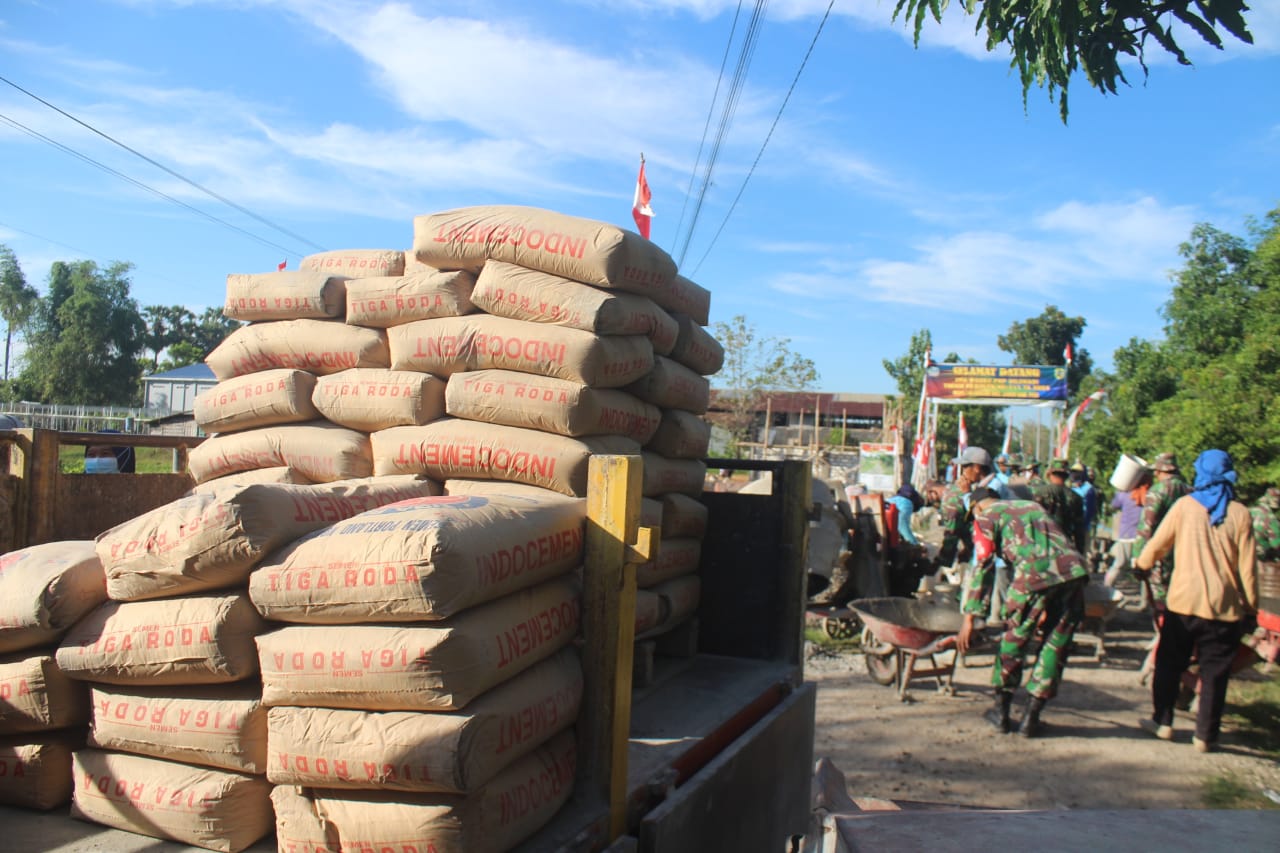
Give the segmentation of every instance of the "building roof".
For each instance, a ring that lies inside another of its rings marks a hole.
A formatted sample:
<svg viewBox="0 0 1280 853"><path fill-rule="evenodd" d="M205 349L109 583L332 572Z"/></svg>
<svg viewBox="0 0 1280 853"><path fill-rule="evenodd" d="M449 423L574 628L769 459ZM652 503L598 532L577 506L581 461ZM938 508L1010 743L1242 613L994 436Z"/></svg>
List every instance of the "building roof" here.
<svg viewBox="0 0 1280 853"><path fill-rule="evenodd" d="M200 362L172 370L143 377L143 382L156 380L173 381L204 381L217 382L216 377L207 364Z"/></svg>
<svg viewBox="0 0 1280 853"><path fill-rule="evenodd" d="M792 392L778 391L765 394L770 411L777 413L813 412L817 406L824 415L837 412L852 417L879 418L884 415L885 395L817 392ZM723 408L717 405L718 398L733 392L711 390L711 409ZM764 411L765 407L762 403L759 411Z"/></svg>

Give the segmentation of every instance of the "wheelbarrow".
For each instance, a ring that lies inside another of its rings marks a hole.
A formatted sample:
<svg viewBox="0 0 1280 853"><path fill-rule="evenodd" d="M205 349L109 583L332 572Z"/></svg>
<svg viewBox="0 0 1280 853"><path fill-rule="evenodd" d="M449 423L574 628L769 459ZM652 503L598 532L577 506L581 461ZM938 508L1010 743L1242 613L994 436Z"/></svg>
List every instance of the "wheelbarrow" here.
<svg viewBox="0 0 1280 853"><path fill-rule="evenodd" d="M1077 643L1082 640L1092 642L1097 646L1093 660L1100 662L1105 659L1105 636L1107 624L1119 609L1126 597L1122 592L1099 583L1090 583L1085 590L1084 618L1074 638Z"/></svg>
<svg viewBox="0 0 1280 853"><path fill-rule="evenodd" d="M963 616L956 608L925 601L896 597L858 599L849 605L865 626L862 647L869 675L877 682L886 685L895 684L900 701L907 701L907 687L914 678L935 678L939 693L954 694L953 678L958 654L951 654L949 663L940 663L936 656L947 651L954 651L957 635L963 624ZM917 667L922 658L928 658L928 667Z"/></svg>

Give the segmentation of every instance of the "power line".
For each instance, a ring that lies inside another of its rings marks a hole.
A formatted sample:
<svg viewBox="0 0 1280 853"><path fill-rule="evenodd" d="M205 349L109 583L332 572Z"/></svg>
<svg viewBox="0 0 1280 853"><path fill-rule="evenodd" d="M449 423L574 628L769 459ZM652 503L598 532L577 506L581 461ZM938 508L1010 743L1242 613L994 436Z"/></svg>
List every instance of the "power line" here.
<svg viewBox="0 0 1280 853"><path fill-rule="evenodd" d="M184 208L215 223L236 231L266 246L280 250L288 254L303 254L270 241L242 228L188 204L110 167L50 138L1 113L0 120L21 131L128 183Z"/></svg>
<svg viewBox="0 0 1280 853"><path fill-rule="evenodd" d="M708 191L720 149L736 111L741 93L754 53L768 0L757 0L740 50L738 61L722 111L720 124L708 159L688 230L680 250L678 264L682 265Z"/></svg>
<svg viewBox="0 0 1280 853"><path fill-rule="evenodd" d="M726 45L712 99L708 107L708 111L694 164L682 206L682 210L673 237L674 241L679 241L680 233L699 166L716 104L719 98L719 94L742 7L742 0L739 0ZM675 245L673 241L672 247L674 253Z"/></svg>
<svg viewBox="0 0 1280 853"><path fill-rule="evenodd" d="M190 179L148 156L131 147L4 77L0 75L0 80L99 136L133 154L177 179L265 225L289 237L318 251L325 251L324 247L288 230Z"/></svg>
<svg viewBox="0 0 1280 853"><path fill-rule="evenodd" d="M690 275L695 275L711 251L733 213L769 142L786 106L811 55L833 7L835 0L831 0L804 56L763 143L738 192L706 251Z"/></svg>

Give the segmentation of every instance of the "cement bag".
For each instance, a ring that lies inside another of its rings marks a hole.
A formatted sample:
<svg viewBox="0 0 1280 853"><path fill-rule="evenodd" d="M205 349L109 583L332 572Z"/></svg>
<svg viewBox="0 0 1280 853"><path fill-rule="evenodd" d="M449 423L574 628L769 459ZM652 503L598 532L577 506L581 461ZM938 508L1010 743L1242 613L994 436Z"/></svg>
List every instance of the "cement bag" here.
<svg viewBox="0 0 1280 853"><path fill-rule="evenodd" d="M374 710L459 710L487 690L511 678L570 643L578 632L580 613L578 585L567 579L558 579L472 609L436 625L288 626L257 639L266 705L293 705Z"/></svg>
<svg viewBox="0 0 1280 853"><path fill-rule="evenodd" d="M665 618L658 628L665 631L683 622L696 613L700 602L701 580L695 573L674 578L653 587L651 591L663 598Z"/></svg>
<svg viewBox="0 0 1280 853"><path fill-rule="evenodd" d="M637 565L636 570L637 586L646 590L672 578L697 572L700 563L701 547L701 540L689 538L664 538L660 542L658 554L653 560Z"/></svg>
<svg viewBox="0 0 1280 853"><path fill-rule="evenodd" d="M675 409L663 410L660 424L649 441L644 445L646 450L669 458L701 460L707 456L711 434L711 425L700 416L686 411Z"/></svg>
<svg viewBox="0 0 1280 853"><path fill-rule="evenodd" d="M574 503L581 508L581 512L585 513L585 498L570 496L549 489L525 484L491 480L449 479L443 483L443 490L445 495L475 495L489 497L520 497L545 501L556 500Z"/></svg>
<svg viewBox="0 0 1280 853"><path fill-rule="evenodd" d="M321 271L350 278L365 278L375 276L400 276L404 274L404 252L400 250L362 249L350 249L321 252L306 256L300 263L300 269L307 271Z"/></svg>
<svg viewBox="0 0 1280 853"><path fill-rule="evenodd" d="M687 495L678 493L662 494L661 501L663 507L662 518L662 531L664 537L675 538L692 538L701 539L706 533L709 513L707 507L698 500Z"/></svg>
<svg viewBox="0 0 1280 853"><path fill-rule="evenodd" d="M573 732L566 732L506 768L480 790L470 795L385 793L277 786L270 795L276 812L276 834L279 850L318 853L390 851L397 853L503 853L531 836L558 812L572 793L576 763L576 747Z"/></svg>
<svg viewBox="0 0 1280 853"><path fill-rule="evenodd" d="M478 276L472 298L476 306L487 313L512 319L565 326L602 335L643 335L649 338L656 352L667 354L676 345L679 329L676 319L646 296L622 293L611 293L565 278L497 261L488 261Z"/></svg>
<svg viewBox="0 0 1280 853"><path fill-rule="evenodd" d="M644 589L637 589L636 594L634 629L634 636L638 638L655 629L663 622L664 612L664 602L660 595L650 590Z"/></svg>
<svg viewBox="0 0 1280 853"><path fill-rule="evenodd" d="M200 427L209 433L224 433L279 424L302 422L316 419L321 416L311 401L316 381L315 375L301 370L282 368L235 377L222 382L197 396L193 408L194 418Z"/></svg>
<svg viewBox="0 0 1280 853"><path fill-rule="evenodd" d="M425 372L444 377L460 372L493 368L554 377L598 387L618 388L639 379L652 369L654 356L651 342L641 335L604 337L572 328L538 324L484 314L419 321L394 327L387 331L391 362L394 369Z"/></svg>
<svg viewBox="0 0 1280 853"><path fill-rule="evenodd" d="M671 279L665 299L656 301L671 312L689 315L694 321L703 326L708 324L711 295L709 291L684 276L678 274Z"/></svg>
<svg viewBox="0 0 1280 853"><path fill-rule="evenodd" d="M233 682L252 676L258 670L253 638L267 628L245 593L233 595L206 595L130 603L106 602L75 626L57 649L57 665L72 678L109 684L190 685Z"/></svg>
<svg viewBox="0 0 1280 853"><path fill-rule="evenodd" d="M68 628L106 599L106 583L102 565L91 541L59 541L35 546L11 552L0 557L0 654L55 643Z"/></svg>
<svg viewBox="0 0 1280 853"><path fill-rule="evenodd" d="M329 524L396 501L436 494L439 488L432 482L409 477L344 481L314 486L257 484L189 495L116 526L99 537L97 549L107 576L106 589L112 600L133 601L209 591L244 584L252 568L269 552Z"/></svg>
<svg viewBox="0 0 1280 853"><path fill-rule="evenodd" d="M643 400L665 409L676 409L702 414L708 410L710 398L710 385L709 380L674 360L661 356L655 356L653 369L643 377L623 389Z"/></svg>
<svg viewBox="0 0 1280 853"><path fill-rule="evenodd" d="M354 279L347 282L346 323L375 328L386 328L418 320L463 315L474 311L471 298L476 279L475 274L467 271L442 271L422 266L420 271L396 277L384 276Z"/></svg>
<svg viewBox="0 0 1280 853"><path fill-rule="evenodd" d="M361 431L370 432L401 425L420 425L442 417L445 412L445 381L425 373L377 368L357 368L318 378L314 395L315 405L326 419L342 426Z"/></svg>
<svg viewBox="0 0 1280 853"><path fill-rule="evenodd" d="M251 774L263 775L267 769L267 709L261 704L261 688L256 680L234 684L198 687L130 688L95 686L91 689L92 718L88 744L99 748L120 751Z"/></svg>
<svg viewBox="0 0 1280 853"><path fill-rule="evenodd" d="M447 496L419 498L363 513L298 540L277 552L250 576L249 595L260 613L270 620L308 624L341 624L403 622L444 619L469 608L566 573L582 563L585 508L567 501L513 497Z"/></svg>
<svg viewBox="0 0 1280 853"><path fill-rule="evenodd" d="M474 700L464 711L445 713L406 711L377 712L323 708L277 707L269 710L271 763L267 776L272 783L327 788L464 793L474 791L506 767L573 724L578 714L584 680L577 652L567 648Z"/></svg>
<svg viewBox="0 0 1280 853"><path fill-rule="evenodd" d="M312 481L289 466L275 466L273 467L237 472L208 480L193 487L190 494L202 494L214 492L218 490L256 484L278 484L311 485Z"/></svg>
<svg viewBox="0 0 1280 853"><path fill-rule="evenodd" d="M668 355L672 359L702 375L711 375L717 373L723 366L725 355L724 347L708 332L687 315L679 314L675 318L678 324L679 333L676 343Z"/></svg>
<svg viewBox="0 0 1280 853"><path fill-rule="evenodd" d="M648 496L678 493L694 496L701 495L704 489L707 466L699 459L672 459L646 450L643 454L643 495Z"/></svg>
<svg viewBox="0 0 1280 853"><path fill-rule="evenodd" d="M371 437L375 462L374 471L377 476L400 473L422 473L434 479L472 478L505 480L543 487L571 496L585 496L589 457L599 453L637 453L638 443L619 436L565 437L529 429L448 418L419 427L398 427L374 433Z"/></svg>
<svg viewBox="0 0 1280 853"><path fill-rule="evenodd" d="M0 804L47 811L67 804L72 797L72 750L78 747L77 738L61 735L48 735L38 738L0 738Z"/></svg>
<svg viewBox="0 0 1280 853"><path fill-rule="evenodd" d="M51 730L81 725L88 721L88 695L85 685L72 679L60 671L51 653L0 657L0 735Z"/></svg>
<svg viewBox="0 0 1280 853"><path fill-rule="evenodd" d="M496 205L471 207L414 217L414 247L417 259L440 268L462 268L478 270L486 260L502 261L598 286L649 295L660 304L676 274L676 263L660 247L638 235L605 223L530 207Z"/></svg>
<svg viewBox="0 0 1280 853"><path fill-rule="evenodd" d="M663 505L661 501L653 498L642 498L639 522L639 525L643 527L652 527L659 528L663 527Z"/></svg>
<svg viewBox="0 0 1280 853"><path fill-rule="evenodd" d="M273 817L270 797L271 785L260 777L201 767L149 757L89 749L74 752L72 773L75 787L70 815L76 818L151 837L162 838L217 851L242 851L272 831Z"/></svg>
<svg viewBox="0 0 1280 853"><path fill-rule="evenodd" d="M385 332L346 324L341 321L303 319L247 325L235 330L206 357L205 361L220 382L242 375L280 368L300 369L317 375L324 375L355 367L389 367L389 357Z"/></svg>
<svg viewBox="0 0 1280 853"><path fill-rule="evenodd" d="M373 472L368 435L321 420L301 424L288 424L211 437L190 451L188 458L189 471L197 483L243 471L287 465L316 483L367 477Z"/></svg>
<svg viewBox="0 0 1280 853"><path fill-rule="evenodd" d="M450 415L471 420L528 428L574 437L586 435L621 435L643 444L651 438L660 425L660 409L619 390L593 388L578 382L501 370L482 370L455 374L449 380L445 395L446 409Z"/></svg>
<svg viewBox="0 0 1280 853"><path fill-rule="evenodd" d="M243 321L258 321L337 318L343 316L346 300L345 277L324 272L302 270L273 272L258 274L229 274L227 278L226 299L223 313L226 317Z"/></svg>

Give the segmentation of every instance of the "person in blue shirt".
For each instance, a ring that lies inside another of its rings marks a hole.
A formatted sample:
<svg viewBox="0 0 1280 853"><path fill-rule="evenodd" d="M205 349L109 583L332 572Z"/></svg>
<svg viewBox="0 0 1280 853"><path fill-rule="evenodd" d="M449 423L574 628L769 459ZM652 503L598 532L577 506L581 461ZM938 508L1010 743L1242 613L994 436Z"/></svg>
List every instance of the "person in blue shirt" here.
<svg viewBox="0 0 1280 853"><path fill-rule="evenodd" d="M905 544L917 546L921 544L911 528L911 520L913 513L923 507L925 502L922 496L909 484L905 484L899 490L894 497L887 500L897 508L898 514L897 527L901 541Z"/></svg>
<svg viewBox="0 0 1280 853"><path fill-rule="evenodd" d="M1070 478L1072 490L1081 496L1084 503L1085 529L1085 538L1083 554L1087 556L1091 547L1094 524L1098 516L1100 505L1100 493L1088 479L1088 471L1082 463L1077 462L1070 468Z"/></svg>

